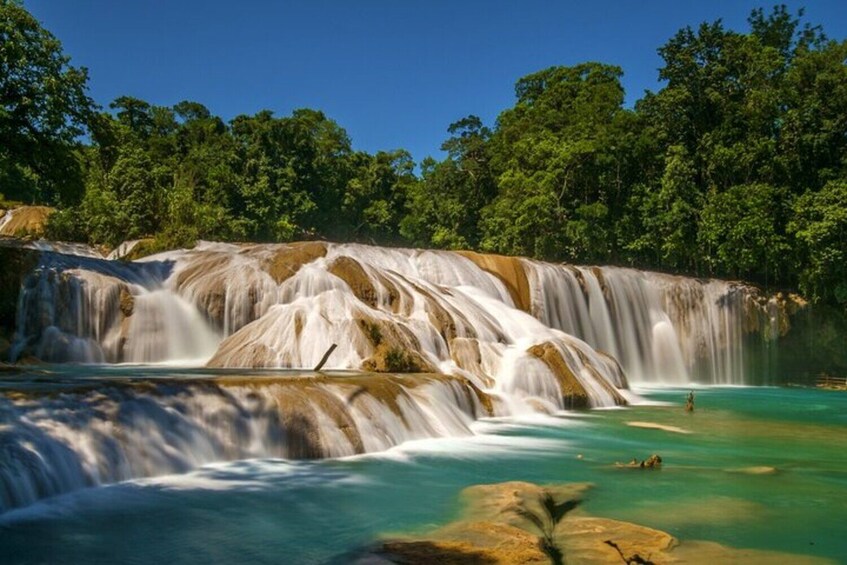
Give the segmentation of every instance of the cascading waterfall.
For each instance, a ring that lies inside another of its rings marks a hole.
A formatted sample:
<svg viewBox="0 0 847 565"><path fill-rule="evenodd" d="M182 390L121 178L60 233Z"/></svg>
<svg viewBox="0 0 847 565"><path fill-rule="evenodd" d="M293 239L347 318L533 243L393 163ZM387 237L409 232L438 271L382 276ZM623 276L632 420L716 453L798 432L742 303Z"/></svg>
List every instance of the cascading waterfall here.
<svg viewBox="0 0 847 565"><path fill-rule="evenodd" d="M26 279L19 298L16 339L12 352L14 359L26 350L39 359L55 362L111 363L121 362L144 363L168 362L201 364L214 352L220 337L205 323L200 312L189 302L164 287L170 267L165 261L134 264L46 252L38 270Z"/></svg>
<svg viewBox="0 0 847 565"><path fill-rule="evenodd" d="M51 362L207 365L210 369L313 368L332 344L337 345L325 368L364 371L361 376L312 374L286 377L261 373L249 378L220 377L204 382L109 382L103 387L80 386L60 395L0 393L0 510L84 486L187 470L210 462L253 457L335 457L385 449L411 439L468 434L474 418L626 404L627 383L743 383L743 335L774 325L774 310L749 286L606 267L577 267L467 252L431 251L313 242L296 244L242 245L208 243L131 262L45 252L20 291L12 360L32 357Z"/></svg>
<svg viewBox="0 0 847 565"><path fill-rule="evenodd" d="M710 384L744 384L744 335L758 328L767 314L759 302L756 290L739 284L713 280L708 281L611 267L577 267L526 261L533 290L534 313L545 324L581 338L594 347L609 354L621 363L631 382L684 385L696 380Z"/></svg>
<svg viewBox="0 0 847 565"><path fill-rule="evenodd" d="M194 380L162 383L116 384L82 387L56 395L33 393L24 397L11 398L0 395L0 512L31 503L41 498L86 487L130 479L185 472L207 463L259 457L306 458L339 457L384 450L412 439L469 435L472 420L492 413L484 394L456 378L434 376L387 377L377 383L361 377L340 375L332 379L246 377L211 380Z"/></svg>

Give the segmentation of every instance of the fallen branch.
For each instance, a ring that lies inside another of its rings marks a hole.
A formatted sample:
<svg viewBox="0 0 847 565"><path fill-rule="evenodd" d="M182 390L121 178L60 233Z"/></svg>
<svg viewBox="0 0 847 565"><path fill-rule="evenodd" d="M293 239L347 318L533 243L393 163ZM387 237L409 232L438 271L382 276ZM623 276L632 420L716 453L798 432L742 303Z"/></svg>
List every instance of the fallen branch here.
<svg viewBox="0 0 847 565"><path fill-rule="evenodd" d="M312 370L316 371L320 371L332 353L337 347L337 344L333 343L328 349L323 356L317 366Z"/></svg>

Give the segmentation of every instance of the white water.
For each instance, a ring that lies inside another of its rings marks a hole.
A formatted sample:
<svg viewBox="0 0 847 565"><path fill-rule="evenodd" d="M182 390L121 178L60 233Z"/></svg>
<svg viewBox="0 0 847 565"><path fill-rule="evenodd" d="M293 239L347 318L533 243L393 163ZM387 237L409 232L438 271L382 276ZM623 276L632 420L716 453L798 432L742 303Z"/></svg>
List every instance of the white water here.
<svg viewBox="0 0 847 565"><path fill-rule="evenodd" d="M759 311L755 290L735 283L713 280L708 281L612 267L591 268L554 265L528 261L536 315L543 323L580 337L594 347L610 354L621 363L631 382L639 384L658 383L680 386L696 381L712 384L744 384L744 327L747 317L765 317L765 311Z"/></svg>
<svg viewBox="0 0 847 565"><path fill-rule="evenodd" d="M682 385L694 381L716 384L743 384L745 320L761 315L750 288L720 281L705 281L610 267L588 268L519 261L530 287L532 317L517 309L503 281L462 256L447 252L379 248L360 245L328 245L326 256L313 259L280 284L270 275L267 264L286 246L242 246L204 243L193 250L170 252L134 263L51 256L22 292L15 355L27 351L47 361L166 363L211 361L214 366L311 368L333 342L339 345L326 368L358 369L375 350L356 322L365 318L392 334L396 343L419 353L422 359L441 372L464 375L484 389L509 376L500 369L505 355L520 368L530 346L549 341L581 358L604 352L619 362L632 383L659 383ZM329 272L337 259L354 259L369 285L369 302L360 300L343 279ZM618 385L616 376L594 365L608 382ZM480 351L476 362L468 363L466 348ZM122 296L131 295L130 309L122 309ZM570 368L579 375L585 368L577 362Z"/></svg>
<svg viewBox="0 0 847 565"><path fill-rule="evenodd" d="M374 395L351 379L317 383L294 378L264 382L261 377L228 383L179 382L133 386L110 384L53 395L36 394L20 400L0 396L0 511L32 503L41 498L90 486L137 478L186 472L211 462L273 457L292 458L338 457L384 450L409 440L470 435L470 424L481 414L478 399L455 381L426 381L410 387L394 385L389 392Z"/></svg>

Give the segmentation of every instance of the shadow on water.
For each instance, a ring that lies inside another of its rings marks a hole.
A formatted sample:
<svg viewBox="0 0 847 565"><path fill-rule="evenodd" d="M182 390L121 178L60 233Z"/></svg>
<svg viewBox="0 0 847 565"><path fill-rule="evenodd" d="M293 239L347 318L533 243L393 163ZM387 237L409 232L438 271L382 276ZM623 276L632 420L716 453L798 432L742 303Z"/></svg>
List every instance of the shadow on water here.
<svg viewBox="0 0 847 565"><path fill-rule="evenodd" d="M175 263L173 260L155 260L140 262L126 262L50 252L44 252L41 257L36 269L56 269L60 270L83 269L105 276L109 276L146 287L160 283L168 278L172 274Z"/></svg>
<svg viewBox="0 0 847 565"><path fill-rule="evenodd" d="M434 563L454 565L494 565L499 561L479 551L449 547L426 540L418 541L404 541L400 544L389 542L382 545L355 551L342 553L325 561L323 565L348 565L352 563L393 563L416 564Z"/></svg>

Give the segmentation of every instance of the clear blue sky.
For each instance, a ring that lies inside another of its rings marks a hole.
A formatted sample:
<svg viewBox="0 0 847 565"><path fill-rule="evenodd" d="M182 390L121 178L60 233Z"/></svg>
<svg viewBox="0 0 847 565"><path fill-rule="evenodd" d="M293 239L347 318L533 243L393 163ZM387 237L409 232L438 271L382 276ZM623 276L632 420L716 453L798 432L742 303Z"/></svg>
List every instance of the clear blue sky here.
<svg viewBox="0 0 847 565"><path fill-rule="evenodd" d="M576 1L496 0L452 1L352 0L342 1L174 0L25 0L25 6L61 40L74 65L89 67L91 96L103 107L119 95L132 95L159 105L171 105L185 99L199 101L227 120L239 114L269 109L282 116L301 106L321 109L347 130L355 148L371 151L404 147L417 159L436 154L450 123L473 112L491 125L499 112L513 104L513 84L520 76L554 65L569 65L592 60L622 66L628 105L657 85L658 48L681 27L722 18L728 27L746 31L746 18L752 8L772 6L761 2L716 0L586 0ZM830 38L847 38L847 0L808 0L802 3L788 3L792 11L805 5L807 22L821 23Z"/></svg>

